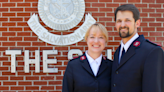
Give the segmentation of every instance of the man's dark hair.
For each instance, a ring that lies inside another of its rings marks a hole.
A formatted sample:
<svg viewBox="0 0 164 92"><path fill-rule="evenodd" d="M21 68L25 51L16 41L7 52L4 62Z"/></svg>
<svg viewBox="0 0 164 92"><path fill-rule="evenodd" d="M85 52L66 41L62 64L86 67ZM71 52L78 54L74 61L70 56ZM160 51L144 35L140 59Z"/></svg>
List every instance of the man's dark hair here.
<svg viewBox="0 0 164 92"><path fill-rule="evenodd" d="M132 4L124 4L126 5L122 5L120 6L116 9L114 15L115 13L115 22L116 20L116 15L118 11L131 11L133 13L133 17L135 20L135 22L139 19L140 15L139 10Z"/></svg>

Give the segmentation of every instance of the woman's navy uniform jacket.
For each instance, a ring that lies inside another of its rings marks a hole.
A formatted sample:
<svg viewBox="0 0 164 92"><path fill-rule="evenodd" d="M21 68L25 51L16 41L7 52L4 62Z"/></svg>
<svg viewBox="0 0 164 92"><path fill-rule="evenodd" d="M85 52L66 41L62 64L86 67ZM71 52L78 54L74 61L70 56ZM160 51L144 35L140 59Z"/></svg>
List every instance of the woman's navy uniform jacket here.
<svg viewBox="0 0 164 92"><path fill-rule="evenodd" d="M111 75L112 61L109 60L103 57L98 71L97 76L94 75L87 59L85 55L85 54L81 56L68 62L68 63L64 76L63 81L63 85L62 92L111 92L111 87L110 89L111 83Z"/></svg>
<svg viewBox="0 0 164 92"><path fill-rule="evenodd" d="M114 55L114 59L112 69L112 83L111 87L112 91L110 92L164 92L164 75L163 77L164 71L164 53L161 47L145 39L143 35L140 35L130 46L126 53L124 55L120 62L120 64L118 64L119 52L120 47L117 49Z"/></svg>

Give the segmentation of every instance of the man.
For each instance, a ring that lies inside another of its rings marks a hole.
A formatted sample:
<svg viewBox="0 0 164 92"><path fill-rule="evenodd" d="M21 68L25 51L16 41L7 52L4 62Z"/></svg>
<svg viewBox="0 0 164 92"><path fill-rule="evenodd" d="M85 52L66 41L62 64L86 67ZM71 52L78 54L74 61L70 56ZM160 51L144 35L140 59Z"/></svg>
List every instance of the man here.
<svg viewBox="0 0 164 92"><path fill-rule="evenodd" d="M139 11L134 5L130 4L125 4L127 5L122 5L118 7L115 11L115 16L116 28L119 33L119 34L122 39L121 44L116 51L114 55L114 60L112 68L112 87L111 92L164 92L163 87L164 89L163 80L164 77L162 77L164 73L161 73L164 71L163 66L164 68L164 55L163 51L160 46L157 45L145 39L143 35L138 35L137 30L137 29L140 25L140 21L139 17L140 17Z"/></svg>

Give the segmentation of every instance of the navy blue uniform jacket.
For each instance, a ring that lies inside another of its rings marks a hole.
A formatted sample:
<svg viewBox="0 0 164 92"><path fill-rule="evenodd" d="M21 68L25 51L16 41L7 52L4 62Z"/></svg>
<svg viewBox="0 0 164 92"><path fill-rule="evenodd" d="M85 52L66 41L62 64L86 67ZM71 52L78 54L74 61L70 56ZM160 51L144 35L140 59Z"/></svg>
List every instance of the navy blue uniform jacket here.
<svg viewBox="0 0 164 92"><path fill-rule="evenodd" d="M112 68L112 79L111 92L164 92L163 88L164 88L163 82L164 76L163 77L164 71L164 55L163 51L160 46L157 45L145 39L143 35L140 35L139 38L138 38L132 43L120 62L119 66L118 63L118 59L120 47L117 49L114 55L114 60Z"/></svg>
<svg viewBox="0 0 164 92"><path fill-rule="evenodd" d="M111 74L112 62L109 60L105 58L102 58L102 59L98 73L96 77L94 75L92 71L88 61L85 55L85 54L81 56L68 62L68 63L64 76L63 81L63 85L62 92L110 92L111 90L110 85L111 87Z"/></svg>

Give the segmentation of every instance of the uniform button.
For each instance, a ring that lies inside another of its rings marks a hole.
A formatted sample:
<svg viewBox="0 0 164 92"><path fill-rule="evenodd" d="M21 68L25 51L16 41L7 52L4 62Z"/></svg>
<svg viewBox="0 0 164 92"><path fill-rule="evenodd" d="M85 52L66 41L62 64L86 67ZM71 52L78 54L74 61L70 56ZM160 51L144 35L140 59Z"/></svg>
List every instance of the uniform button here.
<svg viewBox="0 0 164 92"><path fill-rule="evenodd" d="M116 74L118 74L118 71L116 71Z"/></svg>
<svg viewBox="0 0 164 92"><path fill-rule="evenodd" d="M116 87L116 84L113 84L114 87Z"/></svg>

